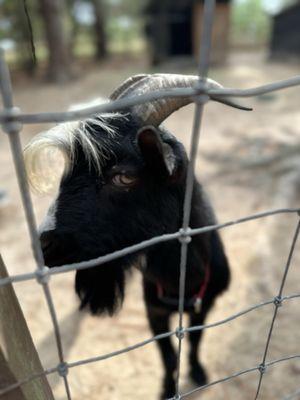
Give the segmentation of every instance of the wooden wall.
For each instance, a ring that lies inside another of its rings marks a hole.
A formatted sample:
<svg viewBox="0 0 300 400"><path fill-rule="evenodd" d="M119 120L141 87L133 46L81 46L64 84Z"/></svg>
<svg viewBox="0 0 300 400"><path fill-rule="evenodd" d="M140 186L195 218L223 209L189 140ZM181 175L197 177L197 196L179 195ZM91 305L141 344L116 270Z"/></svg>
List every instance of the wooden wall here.
<svg viewBox="0 0 300 400"><path fill-rule="evenodd" d="M213 29L212 44L211 60L210 61L214 64L221 64L225 62L228 54L229 46L230 13L230 4L217 4L216 6ZM203 15L203 5L201 2L197 2L194 6L193 15L193 43L194 55L198 60L199 54L199 44L202 27L201 23Z"/></svg>
<svg viewBox="0 0 300 400"><path fill-rule="evenodd" d="M297 4L289 8L288 8L273 18L273 23L272 32L270 46L270 54L271 58L278 59L281 61L285 60L290 57L296 58L298 61L300 56L300 4Z"/></svg>

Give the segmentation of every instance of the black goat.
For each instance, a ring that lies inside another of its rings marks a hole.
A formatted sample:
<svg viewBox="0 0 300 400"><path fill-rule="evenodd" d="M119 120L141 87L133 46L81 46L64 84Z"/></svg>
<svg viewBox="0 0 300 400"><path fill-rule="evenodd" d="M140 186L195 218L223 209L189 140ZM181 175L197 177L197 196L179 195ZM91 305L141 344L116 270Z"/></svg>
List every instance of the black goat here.
<svg viewBox="0 0 300 400"><path fill-rule="evenodd" d="M156 101L150 104L135 106L126 113L96 117L81 123L60 125L53 130L35 138L25 151L29 175L32 179L36 179L36 158L41 149L48 145L57 146L65 153L68 165L61 180L59 193L40 228L40 237L46 265L50 267L92 259L161 234L178 231L182 224L184 194L188 160L182 144L159 124L175 110L193 100L180 98ZM169 330L169 316L178 310L178 299L180 251L180 243L174 240L162 243L135 254L131 254L98 267L77 271L76 276L76 290L81 301L81 308L88 307L93 314L114 313L123 304L126 270L137 264L143 274L144 295L147 313L152 332L156 335ZM185 294L185 311L189 314L191 325L202 324L217 295L227 287L229 280L229 267L218 232L211 232L192 237L188 252ZM112 99L128 97L161 88L193 86L197 78L174 75L133 76L114 92ZM194 228L214 224L215 220L211 207L200 184L195 180L192 201L190 227ZM175 392L174 372L178 360L169 338L157 341L165 368L162 398L172 397ZM191 346L189 356L191 377L198 386L206 383L206 374L197 356L201 332L193 332L189 336ZM220 86L213 81L208 80L208 85L213 88ZM236 106L225 98L224 103Z"/></svg>

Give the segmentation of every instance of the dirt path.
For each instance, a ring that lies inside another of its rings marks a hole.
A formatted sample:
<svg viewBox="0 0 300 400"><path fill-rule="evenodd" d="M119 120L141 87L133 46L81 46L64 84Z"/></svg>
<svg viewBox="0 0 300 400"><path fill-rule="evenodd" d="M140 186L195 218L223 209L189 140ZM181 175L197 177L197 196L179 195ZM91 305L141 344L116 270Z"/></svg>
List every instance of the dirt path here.
<svg viewBox="0 0 300 400"><path fill-rule="evenodd" d="M294 149L299 143L300 115L298 111L300 96L298 88L266 97L247 101L255 107L254 113L245 113L211 104L206 108L199 150L197 174L211 196L221 222L271 208L299 205L300 182L299 167L300 159ZM297 218L289 215L269 218L226 229L222 232L233 271L231 289L219 299L207 322L217 321L248 306L273 297L278 289ZM62 333L66 359L72 361L113 351L148 338L150 334L145 316L139 274L135 275L127 288L127 298L122 312L114 319L98 319L77 311L77 300L73 292L73 273L52 278L51 285ZM162 371L155 343L137 350L105 361L71 369L69 377L74 400L139 399L156 399L159 391ZM272 304L225 325L205 331L201 353L212 381L260 363L273 310ZM104 71L91 71L86 77L63 88L54 86L19 83L15 88L16 103L26 111L40 111L65 109L70 104L106 94L121 80L131 74L144 71L144 65L138 65L135 69L127 67L113 70L108 66ZM6 137L0 134L0 186L8 189L11 201L8 206L0 210L0 237L1 251L10 273L32 271L33 263L30 248ZM17 293L45 367L54 366L57 361L51 324L40 287L33 281L15 285ZM213 71L212 76L229 86L246 87L298 74L297 66L263 64L262 60L238 56L227 69ZM299 300L294 300L282 306L277 320L268 358L273 359L300 352L299 315ZM299 388L300 362L294 361L270 368L264 378L261 400L279 399ZM253 399L259 375L255 372L210 389L193 397L206 400ZM167 120L167 126L188 146L192 123L193 107L189 106ZM299 250L298 244L284 293L300 293ZM51 199L34 197L35 210L40 221ZM65 398L62 383L54 375L50 380L58 400ZM41 126L24 127L23 142L42 129ZM190 386L185 374L187 369L183 367L182 390L189 390ZM277 156L287 149L291 155L282 159ZM276 160L268 163L270 157Z"/></svg>

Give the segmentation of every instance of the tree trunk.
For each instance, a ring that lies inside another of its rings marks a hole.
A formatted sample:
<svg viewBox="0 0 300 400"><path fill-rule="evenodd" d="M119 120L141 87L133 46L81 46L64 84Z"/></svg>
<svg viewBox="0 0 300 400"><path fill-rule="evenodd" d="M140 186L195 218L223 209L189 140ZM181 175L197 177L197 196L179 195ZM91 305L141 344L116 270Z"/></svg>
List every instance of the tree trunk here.
<svg viewBox="0 0 300 400"><path fill-rule="evenodd" d="M60 83L69 80L71 77L71 70L70 57L66 41L63 25L63 8L64 2L61 0L40 0L41 10L41 14L44 21L45 31L49 54L48 77L52 81Z"/></svg>
<svg viewBox="0 0 300 400"><path fill-rule="evenodd" d="M10 27L8 34L16 43L16 54L18 62L22 68L30 76L34 75L37 65L34 46L34 39L32 21L35 21L35 10L31 3L25 1L21 2L9 1L0 1L1 19L5 20L9 23Z"/></svg>
<svg viewBox="0 0 300 400"><path fill-rule="evenodd" d="M94 8L95 15L94 30L94 34L96 50L95 55L97 60L104 59L107 55L107 39L105 29L105 10L103 2L103 0L92 0L92 1Z"/></svg>
<svg viewBox="0 0 300 400"><path fill-rule="evenodd" d="M32 24L30 16L30 11L27 7L27 3L24 2L23 10L17 4L15 17L18 27L19 35L21 36L18 42L19 47L20 51L21 63L27 74L33 76L36 71L37 67L37 63L34 45L34 41L33 30Z"/></svg>

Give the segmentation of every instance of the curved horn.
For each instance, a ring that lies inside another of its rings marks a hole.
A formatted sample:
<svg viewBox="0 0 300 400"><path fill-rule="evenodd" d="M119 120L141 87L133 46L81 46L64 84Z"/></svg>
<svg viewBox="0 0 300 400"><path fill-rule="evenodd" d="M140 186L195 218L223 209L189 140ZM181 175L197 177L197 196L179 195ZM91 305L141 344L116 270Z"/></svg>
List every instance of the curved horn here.
<svg viewBox="0 0 300 400"><path fill-rule="evenodd" d="M139 74L134 76L133 76L125 80L121 85L116 88L110 96L111 101L112 100L116 100L131 86L138 82L142 79L149 76L150 75L143 74Z"/></svg>
<svg viewBox="0 0 300 400"><path fill-rule="evenodd" d="M118 96L118 98L133 97L131 96L140 95L155 91L174 88L193 88L199 81L199 77L190 75L164 74L155 74L153 75L139 75L126 81L121 87L127 87ZM193 102L194 100L194 96L187 97L181 97L161 99L155 100L148 103L137 105L132 108L134 114L137 116L146 124L158 126L169 116L175 111ZM248 110L252 110L238 104L227 98L214 98L212 95L211 99L239 109ZM223 87L220 84L213 80L207 78L206 84L209 89L218 89ZM131 79L130 84L124 85Z"/></svg>

